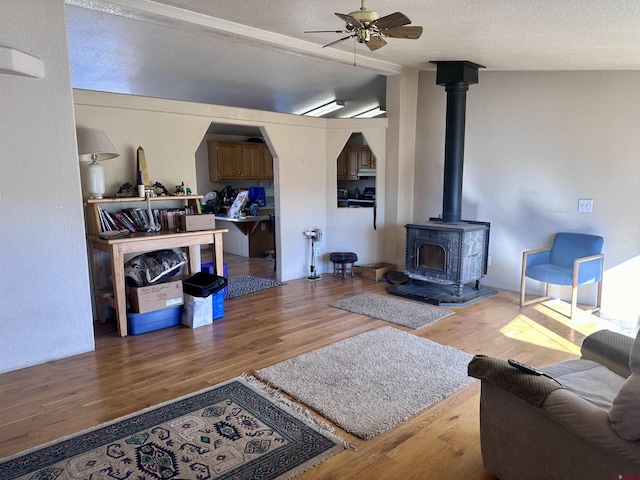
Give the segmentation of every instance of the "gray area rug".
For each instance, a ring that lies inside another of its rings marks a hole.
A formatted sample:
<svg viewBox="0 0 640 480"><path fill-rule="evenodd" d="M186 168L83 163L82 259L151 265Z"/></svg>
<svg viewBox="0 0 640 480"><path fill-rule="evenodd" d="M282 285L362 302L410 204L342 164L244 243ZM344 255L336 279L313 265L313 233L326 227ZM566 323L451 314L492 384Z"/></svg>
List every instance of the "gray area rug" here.
<svg viewBox="0 0 640 480"><path fill-rule="evenodd" d="M364 293L333 302L330 306L404 326L414 329L418 329L455 313L454 311L441 308L422 303L400 299L396 297L387 296L370 293Z"/></svg>
<svg viewBox="0 0 640 480"><path fill-rule="evenodd" d="M230 299L249 294L266 289L284 285L285 283L263 278L250 276L246 276L236 279L229 280L228 285L228 293L225 297L225 299Z"/></svg>
<svg viewBox="0 0 640 480"><path fill-rule="evenodd" d="M254 376L285 392L313 409L346 431L364 439L369 439L392 428L404 420L472 383L474 379L467 376L467 367L472 355L399 330L393 327L384 327L360 334L254 372Z"/></svg>

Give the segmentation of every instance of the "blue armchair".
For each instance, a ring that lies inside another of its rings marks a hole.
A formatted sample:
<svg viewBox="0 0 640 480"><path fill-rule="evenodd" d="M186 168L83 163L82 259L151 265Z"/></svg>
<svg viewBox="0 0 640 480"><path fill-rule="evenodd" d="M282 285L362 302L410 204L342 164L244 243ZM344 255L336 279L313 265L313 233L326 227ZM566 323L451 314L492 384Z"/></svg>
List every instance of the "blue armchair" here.
<svg viewBox="0 0 640 480"><path fill-rule="evenodd" d="M572 287L571 298L570 319L576 311L578 286L595 283L598 285L596 306L589 310L591 312L599 310L601 305L602 283L604 264L604 255L602 251L604 240L601 236L576 233L561 232L556 234L551 249L532 250L523 252L520 298L520 305L523 306L550 299L552 284ZM525 301L526 281L527 277L546 284L546 296Z"/></svg>

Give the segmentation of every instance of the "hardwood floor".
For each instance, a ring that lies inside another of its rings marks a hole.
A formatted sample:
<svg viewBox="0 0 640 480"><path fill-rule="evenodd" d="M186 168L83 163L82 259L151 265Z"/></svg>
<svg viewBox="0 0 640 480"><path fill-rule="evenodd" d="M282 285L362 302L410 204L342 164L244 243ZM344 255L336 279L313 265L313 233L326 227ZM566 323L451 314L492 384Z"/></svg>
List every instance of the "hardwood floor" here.
<svg viewBox="0 0 640 480"><path fill-rule="evenodd" d="M0 458L220 382L353 335L390 324L330 307L330 301L365 291L383 293L387 283L353 278L335 278L328 274L315 283L304 279L292 281L283 286L227 301L224 318L194 330L181 326L122 339L117 336L114 324L99 325L96 335L96 351L0 375ZM478 381L388 432L366 442L337 429L337 433L356 446L358 451L345 451L298 477L302 479L494 479L483 468L480 453L478 412L479 386ZM502 291L491 298L463 308L454 308L456 314L419 330L400 329L473 354L480 353L506 358L515 357L534 366L542 366L576 357L584 335L601 328L597 316L585 315L584 320L570 321L542 306L519 307L517 293ZM226 254L230 278L248 275L274 278L273 262L262 259L242 259Z"/></svg>

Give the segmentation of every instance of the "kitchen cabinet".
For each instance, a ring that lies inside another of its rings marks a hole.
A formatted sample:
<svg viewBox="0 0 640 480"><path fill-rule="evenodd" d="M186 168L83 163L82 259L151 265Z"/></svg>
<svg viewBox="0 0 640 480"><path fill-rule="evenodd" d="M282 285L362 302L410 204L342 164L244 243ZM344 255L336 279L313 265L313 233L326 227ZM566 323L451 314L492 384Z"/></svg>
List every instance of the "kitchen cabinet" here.
<svg viewBox="0 0 640 480"><path fill-rule="evenodd" d="M338 157L337 162L337 178L340 180L358 180L358 164L359 160L356 152L350 148L344 148Z"/></svg>
<svg viewBox="0 0 640 480"><path fill-rule="evenodd" d="M359 169L376 169L376 160L368 146L360 146L358 147L349 147L356 151L352 153L357 156Z"/></svg>
<svg viewBox="0 0 640 480"><path fill-rule="evenodd" d="M208 146L209 170L209 177L211 181L246 180L273 180L273 158L266 144L261 143L247 142L209 141Z"/></svg>

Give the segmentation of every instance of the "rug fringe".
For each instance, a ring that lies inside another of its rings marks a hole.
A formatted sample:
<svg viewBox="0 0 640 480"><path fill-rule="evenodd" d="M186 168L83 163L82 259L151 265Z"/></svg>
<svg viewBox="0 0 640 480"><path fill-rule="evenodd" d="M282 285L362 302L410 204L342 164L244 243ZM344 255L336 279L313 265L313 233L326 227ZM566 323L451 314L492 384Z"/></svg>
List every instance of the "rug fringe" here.
<svg viewBox="0 0 640 480"><path fill-rule="evenodd" d="M269 395L274 400L285 405L297 413L302 420L309 425L316 428L326 435L330 436L343 444L344 449L350 450L355 452L358 448L353 444L348 442L342 437L336 434L335 430L332 426L316 417L306 408L301 405L294 402L280 393L281 391L251 375L243 373L239 376L249 384L257 388Z"/></svg>

